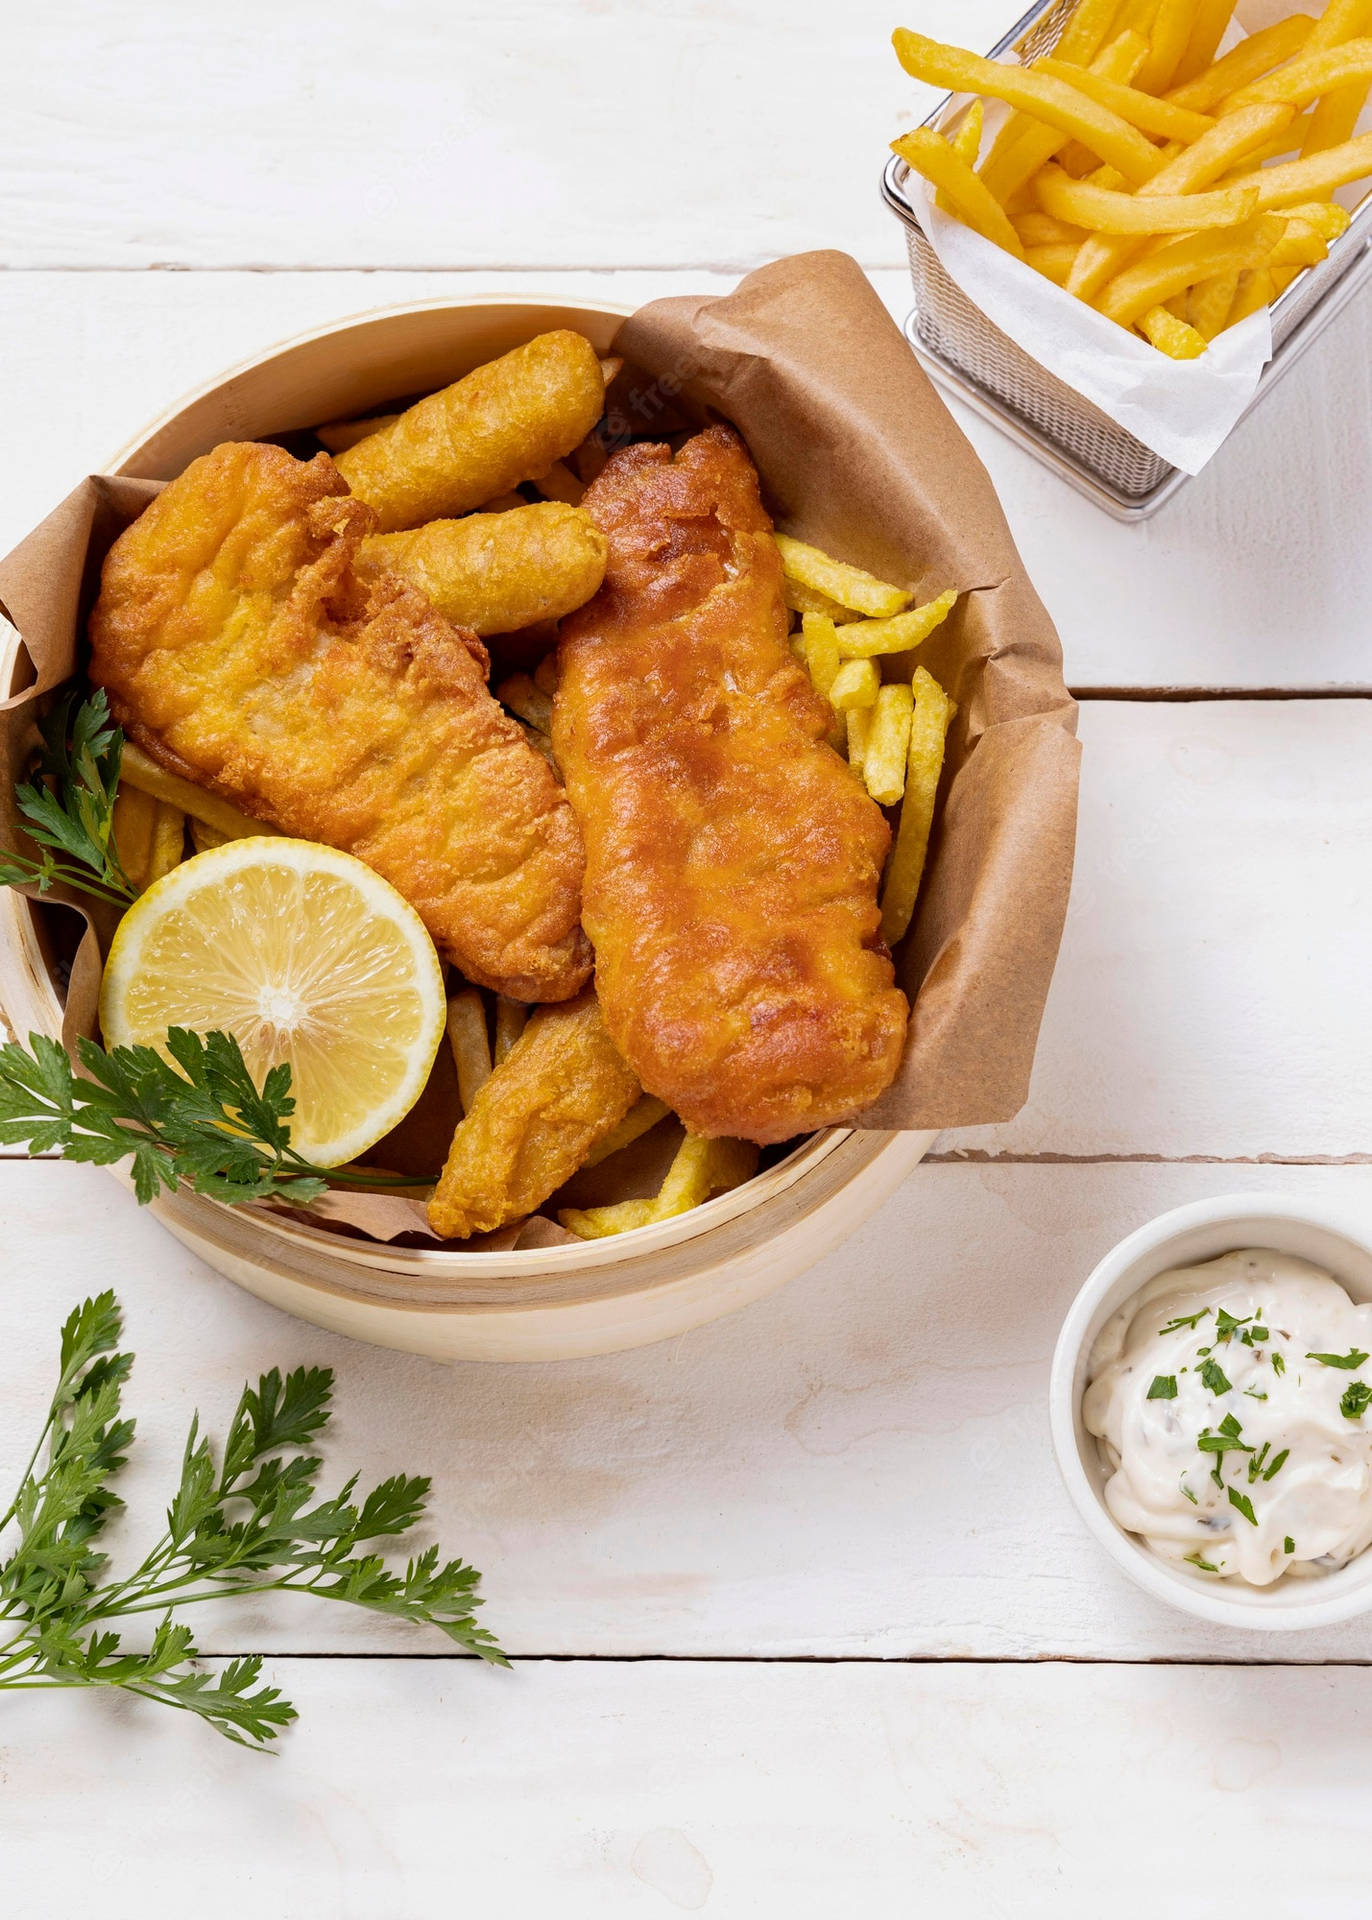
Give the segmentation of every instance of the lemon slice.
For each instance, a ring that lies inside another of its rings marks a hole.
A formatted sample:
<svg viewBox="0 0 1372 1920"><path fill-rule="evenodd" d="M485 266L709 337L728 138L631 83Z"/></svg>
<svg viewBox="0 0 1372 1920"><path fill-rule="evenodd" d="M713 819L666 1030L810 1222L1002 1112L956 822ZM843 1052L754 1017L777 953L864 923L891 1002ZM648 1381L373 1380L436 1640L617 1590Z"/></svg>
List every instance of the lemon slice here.
<svg viewBox="0 0 1372 1920"><path fill-rule="evenodd" d="M348 854L303 840L249 836L189 858L148 889L124 916L111 947L99 1003L106 1046L148 1044L163 1052L170 1026L234 1034L257 1085L277 1062L289 1061L296 1108L290 1124L293 1149L318 1166L339 1166L369 1148L410 1110L425 1085L444 1031L445 999L441 964L419 915L382 877Z"/></svg>

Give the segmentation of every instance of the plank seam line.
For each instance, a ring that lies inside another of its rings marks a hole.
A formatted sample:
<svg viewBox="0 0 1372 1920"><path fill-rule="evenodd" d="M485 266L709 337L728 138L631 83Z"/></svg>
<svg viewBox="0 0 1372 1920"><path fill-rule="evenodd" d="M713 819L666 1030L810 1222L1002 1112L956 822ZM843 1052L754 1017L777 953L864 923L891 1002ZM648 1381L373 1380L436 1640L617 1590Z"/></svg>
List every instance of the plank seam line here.
<svg viewBox="0 0 1372 1920"><path fill-rule="evenodd" d="M383 264L348 262L291 265L243 262L194 264L188 262L11 264L0 262L0 273L17 275L53 273L186 274L364 274L409 273L476 276L493 273L745 273L769 261L772 256L761 254L755 257L721 261L646 260L574 263L520 260L484 262L478 265L415 262ZM909 273L906 259L858 262L865 273Z"/></svg>
<svg viewBox="0 0 1372 1920"><path fill-rule="evenodd" d="M1064 1654L992 1655L792 1655L624 1653L583 1654L524 1652L508 1656L512 1667L528 1664L859 1666L892 1668L913 1666L1000 1667L1059 1666L1138 1668L1161 1667L1304 1670L1372 1668L1372 1658L1345 1657L1296 1659L1166 1655L1157 1657ZM237 1659L394 1662L420 1660L432 1663L484 1664L476 1654L453 1651L335 1651L313 1652L253 1649L230 1651L200 1651L198 1662Z"/></svg>

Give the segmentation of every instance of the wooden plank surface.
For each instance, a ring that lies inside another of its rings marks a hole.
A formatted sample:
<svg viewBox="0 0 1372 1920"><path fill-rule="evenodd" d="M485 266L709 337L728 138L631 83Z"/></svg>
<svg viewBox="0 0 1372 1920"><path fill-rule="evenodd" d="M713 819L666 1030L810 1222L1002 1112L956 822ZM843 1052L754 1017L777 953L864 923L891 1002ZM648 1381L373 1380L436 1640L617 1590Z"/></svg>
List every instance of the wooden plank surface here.
<svg viewBox="0 0 1372 1920"><path fill-rule="evenodd" d="M450 1661L277 1661L271 1669L303 1714L277 1761L251 1757L173 1715L127 1703L31 1696L7 1710L0 1787L7 1920L50 1920L79 1889L95 1888L103 1920L195 1913L196 1920L237 1920L246 1910L304 1920L396 1920L456 1910L511 1918L551 1911L572 1920L651 1920L702 1911L712 1920L832 1920L836 1914L982 1916L987 1920L1057 1920L1063 1913L1148 1920L1161 1913L1216 1920L1246 1911L1274 1920L1365 1910L1367 1750L1372 1733L1372 1675L1366 1670L818 1665L532 1664L505 1675Z"/></svg>
<svg viewBox="0 0 1372 1920"><path fill-rule="evenodd" d="M157 1530L192 1408L221 1430L243 1381L274 1364L328 1363L338 1370L338 1412L329 1449L335 1475L433 1474L435 1536L484 1572L488 1625L519 1654L788 1657L1317 1659L1366 1655L1366 1623L1266 1640L1207 1629L1138 1594L1089 1539L1060 1486L1046 1428L1049 1356L1063 1312L1097 1260L1126 1233L1166 1208L1225 1191L1290 1192L1364 1216L1372 1204L1372 1168L926 1165L843 1248L768 1301L674 1342L618 1357L534 1367L446 1366L324 1335L263 1305L198 1263L97 1170L0 1164L0 1210L8 1226L6 1354L0 1369L0 1482L17 1469L46 1402L58 1321L86 1289L113 1283L128 1307L128 1341L140 1356L128 1398L141 1423L117 1555L136 1555ZM210 1651L441 1650L442 1643L357 1612L301 1601L240 1603L204 1625Z"/></svg>

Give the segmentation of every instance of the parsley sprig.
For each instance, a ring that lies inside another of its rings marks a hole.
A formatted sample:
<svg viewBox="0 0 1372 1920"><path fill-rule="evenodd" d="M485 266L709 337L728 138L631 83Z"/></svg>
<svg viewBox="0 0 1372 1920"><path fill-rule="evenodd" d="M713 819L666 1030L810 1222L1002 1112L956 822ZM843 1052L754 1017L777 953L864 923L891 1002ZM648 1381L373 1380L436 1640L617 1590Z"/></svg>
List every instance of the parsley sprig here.
<svg viewBox="0 0 1372 1920"><path fill-rule="evenodd" d="M413 1187L432 1182L353 1169L320 1169L291 1148L289 1120L294 1110L289 1063L273 1066L258 1089L233 1035L218 1031L203 1035L172 1027L166 1043L172 1062L147 1045L106 1050L83 1036L76 1044L86 1078L79 1077L61 1044L31 1032L28 1051L15 1042L0 1046L0 1145L25 1145L35 1154L57 1149L68 1160L110 1165L131 1157L136 1196L143 1205L185 1179L197 1192L232 1205L274 1194L302 1206L319 1197L330 1184Z"/></svg>
<svg viewBox="0 0 1372 1920"><path fill-rule="evenodd" d="M62 1330L59 1379L41 1434L13 1500L0 1518L0 1538L15 1530L7 1558L0 1549L0 1689L114 1688L197 1715L229 1739L261 1750L297 1715L277 1688L261 1683L261 1656L232 1659L219 1672L198 1671L191 1629L172 1609L227 1596L277 1592L308 1593L438 1629L459 1647L494 1664L507 1664L492 1635L474 1621L480 1574L459 1559L440 1563L437 1546L413 1556L402 1572L388 1566L375 1543L409 1531L423 1519L430 1481L398 1474L356 1500L356 1475L333 1496L316 1497L321 1460L309 1451L331 1418L332 1370L298 1368L283 1378L275 1368L243 1391L222 1447L216 1451L193 1418L163 1536L128 1577L108 1582L99 1539L108 1518L124 1504L110 1483L128 1457L135 1427L119 1404L134 1356L118 1350L122 1315L111 1291L75 1308ZM111 1624L145 1614L159 1615L147 1652L125 1652Z"/></svg>
<svg viewBox="0 0 1372 1920"><path fill-rule="evenodd" d="M30 779L15 786L15 800L31 838L43 851L38 861L19 853L0 853L0 886L35 885L44 893L57 881L124 908L138 896L121 864L112 834L114 804L119 780L124 735L111 721L103 688L79 703L75 691L56 702L39 725L42 743L38 764Z"/></svg>

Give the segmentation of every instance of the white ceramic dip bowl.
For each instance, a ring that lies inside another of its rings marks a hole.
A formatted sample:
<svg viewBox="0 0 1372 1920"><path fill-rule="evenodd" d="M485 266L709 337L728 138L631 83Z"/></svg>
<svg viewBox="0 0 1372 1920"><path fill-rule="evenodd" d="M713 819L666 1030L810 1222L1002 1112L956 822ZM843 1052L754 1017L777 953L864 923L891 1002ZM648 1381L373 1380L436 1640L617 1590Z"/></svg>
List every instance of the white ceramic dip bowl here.
<svg viewBox="0 0 1372 1920"><path fill-rule="evenodd" d="M1170 1268L1192 1266L1240 1249L1265 1248L1302 1258L1329 1273L1357 1303L1372 1302L1372 1225L1334 1209L1288 1197L1246 1193L1197 1202L1163 1214L1124 1239L1095 1268L1069 1310L1055 1349L1050 1385L1050 1417L1055 1452L1068 1492L1089 1530L1117 1565L1142 1589L1175 1608L1216 1625L1258 1630L1296 1630L1330 1625L1372 1610L1372 1549L1327 1576L1282 1580L1262 1589L1232 1578L1220 1582L1156 1556L1141 1539L1124 1531L1106 1508L1102 1492L1110 1473L1095 1436L1083 1425L1082 1406L1092 1349L1106 1322L1153 1278Z"/></svg>

